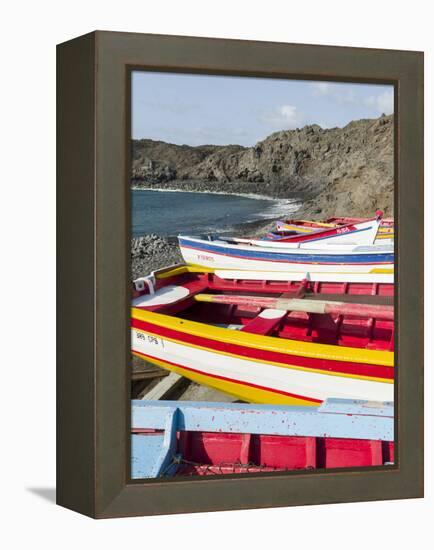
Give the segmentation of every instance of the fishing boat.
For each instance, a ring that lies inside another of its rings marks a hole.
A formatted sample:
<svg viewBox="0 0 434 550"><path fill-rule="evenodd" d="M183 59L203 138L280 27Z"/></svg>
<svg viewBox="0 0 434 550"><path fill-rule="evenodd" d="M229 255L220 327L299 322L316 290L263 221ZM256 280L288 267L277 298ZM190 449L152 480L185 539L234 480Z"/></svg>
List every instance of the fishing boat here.
<svg viewBox="0 0 434 550"><path fill-rule="evenodd" d="M280 228L269 232L261 240L280 242L294 242L293 239L301 234L303 236L309 235L312 241L316 239L317 233L322 233L322 230L312 229L307 232L305 231L301 232L297 230L281 229ZM393 233L389 234L383 233L382 234L379 229L374 239L373 244L386 245L393 245L394 241L394 237ZM280 227L278 221L275 225ZM338 226L335 230L339 230Z"/></svg>
<svg viewBox="0 0 434 550"><path fill-rule="evenodd" d="M137 356L198 383L212 387L248 402L284 405L318 405L328 398L363 399L374 401L393 401L394 357L393 285L388 274L365 274L347 275L344 282L330 282L321 274L311 274L309 280L299 274L292 280L287 278L241 278L242 273L206 270L180 265L155 272L134 282L131 317L132 352Z"/></svg>
<svg viewBox="0 0 434 550"><path fill-rule="evenodd" d="M299 234L308 234L340 227L344 225L362 223L368 221L368 218L345 217L333 217L322 221L301 220L293 219L284 220L276 222L276 231L269 233L268 238L275 239L282 237L286 237ZM377 215L381 218L378 232L375 238L375 242L387 244L393 242L394 236L394 222L392 218L384 218L381 211L377 211Z"/></svg>
<svg viewBox="0 0 434 550"><path fill-rule="evenodd" d="M222 269L231 269L294 272L354 273L371 273L382 272L393 273L394 265L394 250L392 245L363 245L341 244L332 245L324 242L284 242L256 239L228 238L216 236L189 236L179 235L178 239L181 253L185 262L189 264Z"/></svg>
<svg viewBox="0 0 434 550"><path fill-rule="evenodd" d="M337 224L357 223L361 222L366 221L367 218L359 217L331 217L326 219L326 223ZM380 227L382 230L393 229L394 227L394 218L385 218L383 213L380 209L376 212L381 216L381 220Z"/></svg>
<svg viewBox="0 0 434 550"><path fill-rule="evenodd" d="M284 235L273 236L273 234L265 239L268 240L271 238L282 242L301 243L305 244L322 242L324 244L336 245L341 244L374 245L380 224L381 217L377 217L358 223L351 223L329 227L318 228L309 232L285 231Z"/></svg>
<svg viewBox="0 0 434 550"><path fill-rule="evenodd" d="M394 461L394 409L392 403L379 403L334 399L330 399L318 407L277 406L228 403L157 401L134 400L132 404L131 449L131 478L136 479L199 475L242 474L288 470L307 470L392 465Z"/></svg>

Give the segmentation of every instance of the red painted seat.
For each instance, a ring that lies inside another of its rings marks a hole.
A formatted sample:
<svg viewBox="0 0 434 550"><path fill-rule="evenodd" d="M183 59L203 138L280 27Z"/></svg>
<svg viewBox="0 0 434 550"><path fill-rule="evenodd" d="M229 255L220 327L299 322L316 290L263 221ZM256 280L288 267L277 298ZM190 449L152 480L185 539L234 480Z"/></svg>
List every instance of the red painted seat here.
<svg viewBox="0 0 434 550"><path fill-rule="evenodd" d="M244 326L241 330L245 332L264 335L269 335L288 313L286 310L270 309L265 309L260 313L253 319Z"/></svg>

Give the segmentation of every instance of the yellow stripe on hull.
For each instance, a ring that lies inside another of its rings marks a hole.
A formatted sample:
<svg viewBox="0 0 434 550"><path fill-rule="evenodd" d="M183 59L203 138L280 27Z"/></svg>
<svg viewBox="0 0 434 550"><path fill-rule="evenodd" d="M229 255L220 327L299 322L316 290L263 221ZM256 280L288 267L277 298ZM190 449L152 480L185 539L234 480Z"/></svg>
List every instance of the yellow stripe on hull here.
<svg viewBox="0 0 434 550"><path fill-rule="evenodd" d="M295 224L282 224L281 227L285 230L289 230L296 231L302 233L308 233L316 231L319 228L334 228L339 226L333 223L327 223L317 222L306 220L300 220L300 223L315 224L315 226L306 226ZM393 236L393 229L389 227L380 226L378 230L378 234L388 234L389 236ZM360 223L359 221L354 223Z"/></svg>
<svg viewBox="0 0 434 550"><path fill-rule="evenodd" d="M375 274L394 274L394 269L382 268L375 268L369 271L371 272L368 273Z"/></svg>
<svg viewBox="0 0 434 550"><path fill-rule="evenodd" d="M184 368L175 366L162 360L148 357L137 352L133 352L133 354L149 362L167 370L177 373L192 381L218 390L233 396L246 402L262 404L288 405L309 406L318 406L318 403L281 394L249 386L242 383L236 383L193 372Z"/></svg>
<svg viewBox="0 0 434 550"><path fill-rule="evenodd" d="M178 265L180 266L171 267L163 269L159 269L155 274L156 279L163 279L183 274L188 273L212 273L215 271L213 268L209 268L201 266L191 265Z"/></svg>

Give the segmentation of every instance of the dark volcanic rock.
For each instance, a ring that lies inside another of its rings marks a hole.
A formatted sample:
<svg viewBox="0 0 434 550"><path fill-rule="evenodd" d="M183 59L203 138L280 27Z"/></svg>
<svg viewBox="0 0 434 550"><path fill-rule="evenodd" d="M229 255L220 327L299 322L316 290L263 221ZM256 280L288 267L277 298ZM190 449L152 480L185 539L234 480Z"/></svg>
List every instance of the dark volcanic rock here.
<svg viewBox="0 0 434 550"><path fill-rule="evenodd" d="M137 186L206 191L265 194L277 197L302 197L306 201L298 214L319 218L334 215L371 215L378 206L389 215L393 214L393 116L383 116L378 119L355 120L343 128L323 129L317 125L312 125L296 130L276 132L252 147L242 147L237 145L219 146L206 145L197 147L181 146L148 140L134 140L132 146L132 183Z"/></svg>
<svg viewBox="0 0 434 550"><path fill-rule="evenodd" d="M151 234L131 239L131 270L133 279L150 274L151 271L178 263L183 261L177 244L177 240L159 236L154 234Z"/></svg>

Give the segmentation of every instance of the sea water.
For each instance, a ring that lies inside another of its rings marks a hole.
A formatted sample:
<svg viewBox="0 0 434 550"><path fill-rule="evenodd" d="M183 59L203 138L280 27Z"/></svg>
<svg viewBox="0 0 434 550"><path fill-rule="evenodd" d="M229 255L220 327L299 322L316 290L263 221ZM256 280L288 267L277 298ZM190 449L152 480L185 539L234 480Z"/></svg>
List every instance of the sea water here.
<svg viewBox="0 0 434 550"><path fill-rule="evenodd" d="M146 234L154 233L164 236L174 236L181 233L191 234L221 232L228 232L245 223L263 219L274 219L297 209L299 203L292 199L269 199L265 197L240 195L232 195L213 193L201 193L177 191L132 189L132 233L134 237Z"/></svg>

